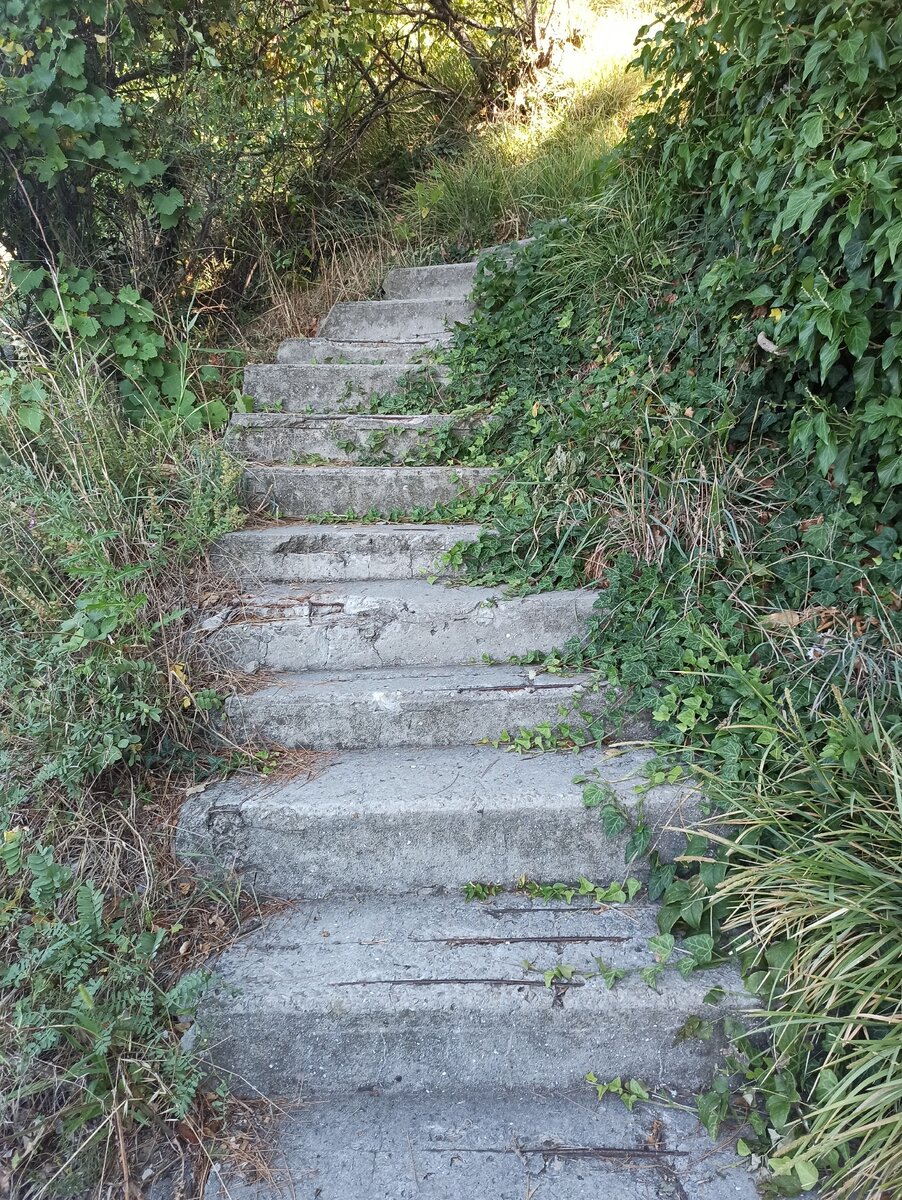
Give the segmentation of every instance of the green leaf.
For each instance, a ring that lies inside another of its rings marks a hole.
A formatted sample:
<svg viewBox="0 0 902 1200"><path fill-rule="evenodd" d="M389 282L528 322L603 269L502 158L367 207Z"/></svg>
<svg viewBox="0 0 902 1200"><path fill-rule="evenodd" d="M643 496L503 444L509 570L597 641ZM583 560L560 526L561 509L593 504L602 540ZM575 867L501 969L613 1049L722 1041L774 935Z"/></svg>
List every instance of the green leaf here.
<svg viewBox="0 0 902 1200"><path fill-rule="evenodd" d="M649 947L653 953L657 962L662 963L668 962L672 955L675 945L675 939L673 935L669 933L663 933L649 939Z"/></svg>
<svg viewBox="0 0 902 1200"><path fill-rule="evenodd" d="M659 963L642 968L639 973L642 980L653 990L657 991L657 984L659 979L665 968L664 963Z"/></svg>
<svg viewBox="0 0 902 1200"><path fill-rule="evenodd" d="M777 1130L781 1132L785 1130L789 1122L791 1106L790 1101L787 1097L777 1094L772 1094L767 1097L765 1104L768 1114Z"/></svg>
<svg viewBox="0 0 902 1200"><path fill-rule="evenodd" d="M808 114L801 120L800 130L803 141L810 148L816 148L824 139L824 125L823 114L818 112Z"/></svg>
<svg viewBox="0 0 902 1200"><path fill-rule="evenodd" d="M774 291L772 286L768 284L761 284L752 291L746 294L744 298L747 302L756 307L759 307L770 303L774 297Z"/></svg>
<svg viewBox="0 0 902 1200"><path fill-rule="evenodd" d="M69 43L57 58L57 69L62 73L72 78L76 78L84 75L86 46L84 42L76 40Z"/></svg>
<svg viewBox="0 0 902 1200"><path fill-rule="evenodd" d="M41 427L44 419L44 412L42 408L33 404L19 404L17 411L17 418L20 424L31 433L35 434L39 433Z"/></svg>
<svg viewBox="0 0 902 1200"><path fill-rule="evenodd" d="M152 203L160 218L160 224L163 229L173 228L178 222L179 210L185 206L185 199L182 193L177 189L173 187L166 192L155 192L152 198Z"/></svg>
<svg viewBox="0 0 902 1200"><path fill-rule="evenodd" d="M793 1168L801 1186L807 1190L815 1187L819 1177L819 1173L817 1169L813 1164L806 1160L798 1159L794 1159L793 1164Z"/></svg>
<svg viewBox="0 0 902 1200"><path fill-rule="evenodd" d="M710 962L713 956L714 946L714 938L709 934L695 934L686 938L682 944L685 949L689 952L696 964L704 965Z"/></svg>

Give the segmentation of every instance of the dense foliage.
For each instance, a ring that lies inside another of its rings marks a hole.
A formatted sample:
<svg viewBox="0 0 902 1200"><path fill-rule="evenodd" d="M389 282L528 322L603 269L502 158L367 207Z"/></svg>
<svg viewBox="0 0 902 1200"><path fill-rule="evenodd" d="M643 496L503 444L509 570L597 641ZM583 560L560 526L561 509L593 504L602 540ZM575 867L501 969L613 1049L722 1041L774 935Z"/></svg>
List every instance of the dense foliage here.
<svg viewBox="0 0 902 1200"><path fill-rule="evenodd" d="M550 213L594 191L514 258L495 257L479 271L477 316L444 354L452 382L440 398L420 383L376 403L385 412L442 404L449 420L412 458L500 466L503 482L441 514L483 520L488 534L452 554L472 579L530 589L593 584L601 593L586 637L544 660L550 670L589 669L622 689L622 710L651 710L665 761L654 778L702 777L719 826L690 838L683 863L652 863L650 896L662 900L662 937L729 938L769 1011L764 1042L737 1037L735 1056L698 1108L712 1134L729 1114L747 1123L740 1145L783 1194L818 1184L841 1198L894 1196L902 1187L898 920L902 685L902 286L902 18L888 0L689 0L664 16L639 51L650 90L622 148L600 163L582 154L582 128L604 143L631 109L639 74L593 93L586 126L549 119L526 156L496 123L468 156L432 158L540 59L542 35L533 5L476 3L195 5L0 3L1 239L18 255L16 327L90 355L71 388L59 394L54 368L20 360L4 372L0 409L11 454L0 466L11 557L0 577L3 766L11 783L6 848L7 940L34 969L4 982L18 1004L11 1043L18 1064L43 1066L30 1125L63 1154L82 1128L107 1135L125 1087L144 1120L145 1069L163 1082L154 1114L177 1118L198 1086L191 1062L167 1051L192 985L142 988L130 960L152 970L182 922L170 909L160 945L142 933L158 919L150 903L123 905L127 871L111 887L68 869L35 815L49 788L96 796L117 767L172 761L198 711L215 701L177 646L183 599L169 577L233 520L231 467L195 435L225 417L232 363L190 350L190 295L200 316L263 296L274 280L309 280L324 264L330 222L366 222L377 201L404 192L398 237L415 224L438 240L521 231L525 212ZM518 748L587 743L607 728L574 715L559 728L515 733ZM132 430L84 383L98 369L113 372ZM586 798L613 833L631 820L588 784ZM75 1135L57 1143L57 1067ZM42 1049L36 1030L54 1012L63 1040ZM636 819L629 853L647 852L651 835ZM86 862L83 810L69 858ZM90 968L107 955L114 968L100 987Z"/></svg>
<svg viewBox="0 0 902 1200"><path fill-rule="evenodd" d="M650 112L633 126L631 152L656 163L661 176L658 199L675 213L693 195L708 245L706 271L699 285L722 305L752 303L764 309L757 330L776 346L769 390L793 415L792 444L815 460L855 504L878 487L888 490L902 483L902 319L897 312L902 291L902 206L902 16L893 0L781 0L763 7L743 0L693 0L669 16L643 47L638 61L653 80Z"/></svg>
<svg viewBox="0 0 902 1200"><path fill-rule="evenodd" d="M49 344L48 329L117 377L127 416L164 415L219 427L228 416L229 387L201 396L184 385L189 365L215 385L222 364L199 352L196 342L234 328L235 309L249 311L319 272L324 247L383 217L386 193L403 184L426 153L462 135L468 123L533 68L541 35L534 1L314 4L300 7L273 1L243 7L230 0L178 5L130 0L74 4L61 0L5 0L0 9L0 242L14 257L15 303L3 305L18 333ZM14 400L33 430L43 418L39 383Z"/></svg>
<svg viewBox="0 0 902 1200"><path fill-rule="evenodd" d="M402 177L415 153L441 136L458 135L465 119L502 93L527 66L539 35L535 4L455 2L309 4L300 8L278 2L241 6L229 0L179 5L131 0L72 5L64 0L6 0L0 8L0 130L5 151L0 168L0 240L22 261L122 269L137 275L143 288L224 288L232 300L248 288L260 263L261 239L279 243L278 269L304 269L304 256L313 253L313 222L339 194L354 203L355 180L367 191Z"/></svg>

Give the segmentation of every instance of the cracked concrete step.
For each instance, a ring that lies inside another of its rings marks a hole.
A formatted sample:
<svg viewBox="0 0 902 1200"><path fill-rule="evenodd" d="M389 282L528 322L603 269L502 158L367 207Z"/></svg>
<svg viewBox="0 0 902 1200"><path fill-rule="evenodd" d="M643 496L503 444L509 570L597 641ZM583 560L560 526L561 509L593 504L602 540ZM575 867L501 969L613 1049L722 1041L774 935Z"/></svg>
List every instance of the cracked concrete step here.
<svg viewBox="0 0 902 1200"><path fill-rule="evenodd" d="M429 890L458 890L471 881L512 884L523 875L542 881L568 880L579 874L598 882L648 875L646 859L624 865L629 829L617 838L605 836L599 812L586 807L576 776L589 778L623 811L637 817L640 810L652 833L651 847L667 862L682 851L683 839L677 831L703 819L696 790L667 784L643 791L644 769L653 755L633 750L612 758L594 749L574 754L550 753L527 757L488 747L461 747L429 750L396 749L341 753L324 758L312 776L267 780L249 771L188 797L180 814L176 846L181 857L214 872L237 872L261 894L292 899L345 894L387 895Z"/></svg>
<svg viewBox="0 0 902 1200"><path fill-rule="evenodd" d="M231 697L225 704L229 733L240 742L253 741L322 750L411 746L452 746L498 738L505 732L559 721L574 704L584 711L600 714L618 702L614 689L586 692L592 677L541 675L522 667L494 666L451 666L353 671L285 673L253 693ZM628 735L648 732L644 723L637 721L625 728Z"/></svg>
<svg viewBox="0 0 902 1200"><path fill-rule="evenodd" d="M276 353L276 363L282 365L395 365L415 364L419 359L428 359L430 350L437 346L446 345L450 339L449 333L427 340L400 341L393 340L385 341L362 339L345 340L321 337L288 339L281 343Z"/></svg>
<svg viewBox="0 0 902 1200"><path fill-rule="evenodd" d="M397 342L425 342L434 343L448 334L456 323L468 322L474 306L465 300L450 298L424 300L382 300L341 303L335 304L318 328L318 337L338 341Z"/></svg>
<svg viewBox="0 0 902 1200"><path fill-rule="evenodd" d="M588 1088L561 1093L529 1092L514 1096L494 1092L436 1097L426 1093L409 1097L360 1095L303 1107L286 1115L277 1127L273 1182L248 1182L215 1165L204 1194L205 1200L279 1200L288 1195L325 1200L525 1200L759 1200L753 1177L728 1142L715 1145L702 1131L694 1114L659 1105L641 1104L631 1113L614 1097L598 1102Z"/></svg>
<svg viewBox="0 0 902 1200"><path fill-rule="evenodd" d="M338 413L355 411L364 406L371 397L396 391L409 376L428 374L438 387L448 374L442 368L406 363L376 364L359 363L337 364L276 364L248 366L244 373L244 393L253 399L258 409L269 407L285 412L307 412Z"/></svg>
<svg viewBox="0 0 902 1200"><path fill-rule="evenodd" d="M439 299L443 298L467 299L472 289L476 274L477 261L406 268L395 268L388 273L383 284L383 294L388 299L412 300Z"/></svg>
<svg viewBox="0 0 902 1200"><path fill-rule="evenodd" d="M374 668L383 666L442 665L479 661L485 656L504 661L536 651L548 651L579 635L599 593L589 589L553 592L506 599L499 589L434 585L422 580L363 582L314 582L302 588L271 587L241 598L216 618L224 622L208 636L208 645L219 660L245 671L289 671Z"/></svg>
<svg viewBox="0 0 902 1200"><path fill-rule="evenodd" d="M232 416L225 438L225 447L235 455L259 462L282 463L306 456L314 456L335 463L353 463L362 454L389 454L399 463L436 430L450 422L447 415L432 413L420 415L313 415L294 413L237 413Z"/></svg>
<svg viewBox="0 0 902 1200"><path fill-rule="evenodd" d="M451 503L462 495L489 483L498 473L492 468L432 466L420 467L336 467L326 466L304 467L253 465L245 471L243 478L246 498L255 507L267 507L286 517L316 516L321 514L372 513L388 516Z"/></svg>
<svg viewBox="0 0 902 1200"><path fill-rule="evenodd" d="M651 989L637 973L655 961L647 942L658 931L653 905L601 906L576 900L570 905L505 894L474 904L452 896L349 899L302 902L226 952L216 964L216 984L202 1004L194 1036L215 1064L231 1073L233 1088L246 1095L329 1096L370 1088L386 1094L492 1089L567 1088L581 1085L588 1070L607 1080L616 1076L640 1078L647 1087L702 1088L722 1060L725 1041L719 1019L745 1011L749 1002L737 973L730 966L695 972L686 978L672 965ZM598 962L626 973L610 990L598 975ZM562 967L573 978L546 985L545 972ZM691 1031L692 1018L711 1022L703 1037Z"/></svg>
<svg viewBox="0 0 902 1200"><path fill-rule="evenodd" d="M257 529L243 529L220 537L211 549L211 561L214 569L247 587L267 582L292 584L310 580L331 581L395 579L415 579L426 575L451 573L441 560L456 544L475 541L481 528L474 524L402 524L376 522L367 524L277 524Z"/></svg>

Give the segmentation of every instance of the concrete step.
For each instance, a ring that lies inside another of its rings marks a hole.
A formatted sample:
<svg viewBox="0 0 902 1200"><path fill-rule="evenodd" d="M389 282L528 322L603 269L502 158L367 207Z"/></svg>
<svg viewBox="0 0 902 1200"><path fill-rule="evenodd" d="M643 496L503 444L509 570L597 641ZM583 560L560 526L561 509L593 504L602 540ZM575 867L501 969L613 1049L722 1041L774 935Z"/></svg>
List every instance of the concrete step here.
<svg viewBox="0 0 902 1200"><path fill-rule="evenodd" d="M229 734L237 740L325 750L411 746L431 747L470 744L499 737L505 732L561 720L561 711L576 702L588 712L599 712L618 701L615 691L584 692L592 677L539 675L526 668L502 666L449 666L376 670L285 673L253 693L231 697L226 704ZM627 726L627 734L648 733L644 722Z"/></svg>
<svg viewBox="0 0 902 1200"><path fill-rule="evenodd" d="M439 368L400 363L376 365L361 363L328 365L324 364L276 364L248 366L244 373L244 393L254 400L257 409L272 408L285 413L330 413L353 412L366 406L371 397L397 391L407 377L428 372L438 385L447 375Z"/></svg>
<svg viewBox="0 0 902 1200"><path fill-rule="evenodd" d="M366 582L316 582L301 588L271 587L241 598L218 615L222 623L207 640L218 660L245 671L289 671L373 668L412 665L443 665L481 661L485 656L504 661L536 650L549 651L580 633L599 593L589 589L505 598L499 589L434 585L420 579Z"/></svg>
<svg viewBox="0 0 902 1200"><path fill-rule="evenodd" d="M637 903L625 906L535 901L505 893L489 901L468 903L455 897L365 898L302 902L226 952L216 965L217 985L204 1002L196 1027L196 1042L209 1047L209 1058L231 1074L233 1088L246 1095L321 1097L375 1088L380 1094L449 1093L463 1084L469 1092L579 1087L590 1070L605 1078L638 1078L648 1087L702 1088L724 1055L723 1031L714 1023L706 1040L688 1035L687 1021L695 1016L713 1022L748 1005L738 974L728 967L696 972L685 978L672 966L652 988L638 978L638 970L655 962L647 942L657 931L654 906ZM609 989L599 976L597 960L629 974ZM573 979L547 986L544 972L564 967ZM722 998L705 1001L714 986L724 989Z"/></svg>
<svg viewBox="0 0 902 1200"><path fill-rule="evenodd" d="M211 551L211 563L218 572L246 587L268 582L291 584L312 580L326 581L412 579L434 574L446 575L449 571L440 558L459 543L476 541L481 528L474 524L399 524L376 522L367 524L275 524L261 528L240 530L218 539Z"/></svg>
<svg viewBox="0 0 902 1200"><path fill-rule="evenodd" d="M383 284L383 293L386 298L402 300L450 299L465 299L469 297L476 276L477 262L473 262L393 269L388 274Z"/></svg>
<svg viewBox="0 0 902 1200"><path fill-rule="evenodd" d="M181 811L177 837L179 855L216 873L236 871L261 894L293 899L345 894L387 895L432 890L460 891L468 881L512 884L523 875L542 881L567 881L579 875L604 883L629 875L642 878L648 869L644 859L625 865L626 836L605 837L599 812L586 808L576 776L589 775L624 811L636 815L639 807L652 830L652 845L667 862L682 850L683 839L677 831L701 819L697 792L668 784L642 791L649 754L635 750L611 758L594 749L578 754L550 753L527 757L492 748L463 746L445 749L344 752L326 758L312 777L267 780L249 771L188 797Z"/></svg>
<svg viewBox="0 0 902 1200"><path fill-rule="evenodd" d="M312 455L335 463L353 463L364 453L391 455L394 461L400 462L438 428L448 423L448 416L437 413L414 415L337 415L289 413L237 413L232 416L225 438L225 446L233 455L260 462L283 463Z"/></svg>
<svg viewBox="0 0 902 1200"><path fill-rule="evenodd" d="M759 1193L745 1160L739 1159L729 1142L712 1143L700 1129L694 1114L661 1105L641 1104L630 1114L619 1100L608 1098L599 1103L589 1088L557 1094L537 1093L434 1096L427 1092L409 1097L358 1095L303 1107L284 1116L277 1132L273 1182L249 1182L215 1164L204 1194L205 1200L282 1200L289 1196L322 1200L559 1200L758 1200Z"/></svg>
<svg viewBox="0 0 902 1200"><path fill-rule="evenodd" d="M364 338L347 340L322 337L289 339L281 343L276 356L277 364L296 365L401 365L413 363L420 359L427 359L432 348L445 344L450 340L450 335L444 334L430 339L414 339L407 341L381 341Z"/></svg>
<svg viewBox="0 0 902 1200"><path fill-rule="evenodd" d="M284 517L302 517L322 514L375 513L385 516L410 513L418 509L431 509L438 505L451 503L460 496L490 482L497 472L491 468L454 468L443 466L413 467L300 467L259 465L250 467L244 474L245 495L251 506L275 509Z"/></svg>
<svg viewBox="0 0 902 1200"><path fill-rule="evenodd" d="M319 337L338 341L395 342L423 342L434 343L448 334L456 323L466 323L472 314L473 306L465 300L444 298L425 300L384 300L341 303L334 305L318 329Z"/></svg>

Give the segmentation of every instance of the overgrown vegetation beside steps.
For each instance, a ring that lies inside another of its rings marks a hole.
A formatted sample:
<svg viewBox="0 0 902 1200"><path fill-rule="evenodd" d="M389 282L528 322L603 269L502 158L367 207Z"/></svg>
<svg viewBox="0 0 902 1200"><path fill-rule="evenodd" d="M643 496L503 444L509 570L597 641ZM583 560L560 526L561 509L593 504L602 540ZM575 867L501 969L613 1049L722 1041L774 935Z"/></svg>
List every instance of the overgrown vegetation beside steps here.
<svg viewBox="0 0 902 1200"><path fill-rule="evenodd" d="M187 636L187 612L202 594L193 564L214 537L239 525L236 466L203 435L190 436L176 422L126 425L93 363L61 354L18 366L41 384L49 401L38 433L10 406L0 416L0 479L4 540L0 577L0 764L4 836L1 849L0 1091L4 1104L0 1176L10 1196L87 1195L105 1175L127 1190L131 1171L158 1169L155 1143L181 1134L195 1145L220 1122L224 1096L212 1096L195 1059L180 1048L180 1036L206 977L199 964L234 932L241 898L204 887L174 860L169 841L179 798L196 770L216 766L216 759L197 762L192 742L219 698Z"/></svg>

